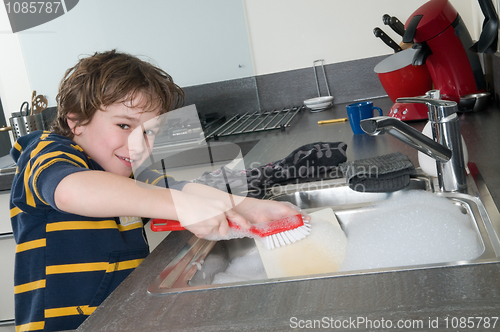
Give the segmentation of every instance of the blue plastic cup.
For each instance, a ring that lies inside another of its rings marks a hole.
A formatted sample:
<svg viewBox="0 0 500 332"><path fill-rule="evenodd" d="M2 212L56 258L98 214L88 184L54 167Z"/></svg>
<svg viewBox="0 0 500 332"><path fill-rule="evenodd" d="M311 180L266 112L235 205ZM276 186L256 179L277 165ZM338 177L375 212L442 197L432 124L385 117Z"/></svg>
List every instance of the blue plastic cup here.
<svg viewBox="0 0 500 332"><path fill-rule="evenodd" d="M366 119L374 117L373 111L377 109L381 117L383 114L382 110L378 107L373 106L373 102L369 101L364 101L366 102L361 102L348 105L346 107L350 125L354 134L364 134L364 132L361 128L360 121Z"/></svg>

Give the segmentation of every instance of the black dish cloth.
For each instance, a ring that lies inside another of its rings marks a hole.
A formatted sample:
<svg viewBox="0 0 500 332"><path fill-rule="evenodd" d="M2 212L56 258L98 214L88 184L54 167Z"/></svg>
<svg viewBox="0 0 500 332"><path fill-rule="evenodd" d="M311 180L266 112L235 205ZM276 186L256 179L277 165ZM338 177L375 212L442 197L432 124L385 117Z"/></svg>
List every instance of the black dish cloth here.
<svg viewBox="0 0 500 332"><path fill-rule="evenodd" d="M346 154L347 145L342 142L316 142L301 146L292 151L283 159L261 166L248 169L241 171L235 171L225 167L213 172L206 172L200 177L194 180L195 183L200 183L217 188L225 191L228 185L236 193L238 188L250 189L268 187L274 184L301 178L313 178L318 176L333 173L338 175L337 166L347 161Z"/></svg>
<svg viewBox="0 0 500 332"><path fill-rule="evenodd" d="M415 168L407 156L399 152L389 154L376 157L347 162L341 165L342 170L351 189L360 192L392 192L405 188L410 182L410 176L415 173Z"/></svg>

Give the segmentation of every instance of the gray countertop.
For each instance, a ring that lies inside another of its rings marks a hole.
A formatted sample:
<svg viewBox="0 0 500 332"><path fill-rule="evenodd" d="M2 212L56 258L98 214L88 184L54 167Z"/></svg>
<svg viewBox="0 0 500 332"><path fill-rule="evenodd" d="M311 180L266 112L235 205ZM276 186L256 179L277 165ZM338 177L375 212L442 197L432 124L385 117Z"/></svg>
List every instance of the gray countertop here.
<svg viewBox="0 0 500 332"><path fill-rule="evenodd" d="M441 330L452 330L451 319L472 316L491 317L498 316L500 305L500 263L493 263L402 271L316 278L293 283L278 283L245 287L215 289L175 294L151 295L147 293L147 288L174 257L192 235L186 231L171 233L150 255L105 301L80 327L79 331L249 331L278 331L291 330L295 322L310 320L360 322L349 327L358 330L384 330L367 324L380 324L389 320L395 324L401 319L405 324L421 321L425 325L414 330L428 330L437 319ZM244 159L256 166L280 159L299 146L318 141L342 141L348 144L348 161L400 151L407 155L414 164L418 165L416 151L389 135L374 137L366 135L352 135L348 122L323 125L316 124L320 120L346 117L345 105L336 105L332 108L319 113L301 112L285 132L277 131L241 135L224 139L232 142L260 140ZM497 174L500 164L499 136L500 111L494 106L480 113L460 114L461 128L469 153L469 161L476 164L487 185L496 204L500 205L500 178ZM375 106L380 106L387 113L392 104L388 98L374 100ZM422 121L411 124L420 131L426 122ZM500 322L496 322L496 329L500 329ZM449 323L446 329L446 317Z"/></svg>

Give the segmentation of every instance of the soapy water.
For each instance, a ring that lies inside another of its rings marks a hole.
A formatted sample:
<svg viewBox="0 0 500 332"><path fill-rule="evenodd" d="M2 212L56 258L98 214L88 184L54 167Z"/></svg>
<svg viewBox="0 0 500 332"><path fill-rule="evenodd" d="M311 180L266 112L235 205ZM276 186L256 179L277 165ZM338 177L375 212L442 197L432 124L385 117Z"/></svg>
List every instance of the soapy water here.
<svg viewBox="0 0 500 332"><path fill-rule="evenodd" d="M366 211L353 214L346 218L340 211L337 215L347 236L347 249L345 260L338 271L351 271L450 262L474 259L481 255L484 249L474 228L469 215L462 213L461 208L448 199L428 192L409 191L375 205ZM218 284L266 279L267 276L257 248L252 248L245 256L234 258L226 270L215 275L213 284Z"/></svg>
<svg viewBox="0 0 500 332"><path fill-rule="evenodd" d="M461 212L461 208L446 198L437 196L427 192L413 192L407 191L397 198L389 199L376 205L378 212L363 212L351 215L349 220L343 220L343 228L346 233L348 241L347 253L344 262L339 271L345 271L449 262L474 259L481 255L484 249L479 239L477 232L473 227L470 216Z"/></svg>
<svg viewBox="0 0 500 332"><path fill-rule="evenodd" d="M336 220L335 225L328 221L331 217L323 212L323 216L326 220L320 218L316 213L310 215L311 233L303 239L275 249L268 249L263 238L255 238L256 246L243 256L235 258L230 262L229 266L224 272L216 274L214 279L213 284L232 282L256 280L272 278L333 272L337 271L345 255L346 240ZM333 210L328 209L334 218ZM207 260L212 258L208 255Z"/></svg>
<svg viewBox="0 0 500 332"><path fill-rule="evenodd" d="M227 269L223 272L215 274L212 284L221 284L235 282L241 282L255 280L266 279L267 277L264 267L257 248L252 248L243 256L234 258L230 263Z"/></svg>

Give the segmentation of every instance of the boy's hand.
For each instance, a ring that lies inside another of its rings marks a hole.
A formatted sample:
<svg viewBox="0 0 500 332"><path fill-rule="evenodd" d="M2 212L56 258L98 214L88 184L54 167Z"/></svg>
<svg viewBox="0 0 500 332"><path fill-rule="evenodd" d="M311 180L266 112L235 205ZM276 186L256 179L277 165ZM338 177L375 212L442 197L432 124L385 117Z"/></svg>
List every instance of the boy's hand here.
<svg viewBox="0 0 500 332"><path fill-rule="evenodd" d="M232 209L227 204L220 200L215 200L188 194L179 198L177 196L174 200L178 218L182 226L200 238L210 236L215 237L219 236L223 237L227 235L229 230L228 219L245 229L250 228L250 223L241 215Z"/></svg>
<svg viewBox="0 0 500 332"><path fill-rule="evenodd" d="M199 237L206 237L212 232L212 236L220 235L226 236L229 228L227 221L228 219L244 228L248 229L250 225L260 223L273 221L301 213L307 221L311 218L296 206L287 202L281 202L242 197L231 195L216 189L200 184L188 183L181 192L172 191L175 204L179 219L181 224ZM183 218L183 212L190 212ZM177 204L177 195L179 195L179 200L180 204ZM184 198L189 197L189 204ZM197 223L196 228L190 227ZM178 208L183 205L185 208ZM197 212L192 210L196 208Z"/></svg>
<svg viewBox="0 0 500 332"><path fill-rule="evenodd" d="M201 238L210 237L210 239L217 239L225 237L228 233L229 229L228 220L230 220L245 229L249 229L250 225L241 215L232 210L229 210L224 213L220 215L201 221L197 223L186 226L184 227L198 237Z"/></svg>
<svg viewBox="0 0 500 332"><path fill-rule="evenodd" d="M266 200L261 200L250 198L246 198L243 202L236 206L235 210L243 216L248 221L253 224L277 220L294 215L301 213L303 215L305 220L310 220L310 216L296 206L288 202L282 202Z"/></svg>

